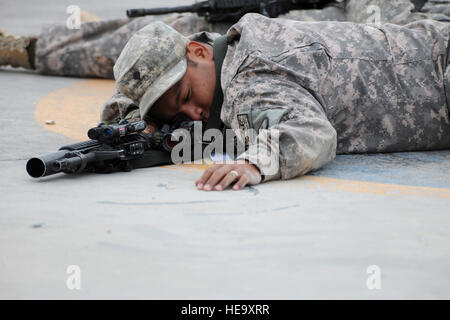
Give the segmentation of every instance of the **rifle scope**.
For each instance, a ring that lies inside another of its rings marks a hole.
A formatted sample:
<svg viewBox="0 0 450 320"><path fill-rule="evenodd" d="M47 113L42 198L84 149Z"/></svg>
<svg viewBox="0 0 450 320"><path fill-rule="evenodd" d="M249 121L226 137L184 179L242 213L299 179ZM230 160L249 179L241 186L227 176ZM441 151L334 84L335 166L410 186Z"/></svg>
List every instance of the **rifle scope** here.
<svg viewBox="0 0 450 320"><path fill-rule="evenodd" d="M146 122L142 120L140 121L123 124L113 125L103 125L89 129L88 133L88 137L93 140L104 141L108 141L128 135L142 131L146 128Z"/></svg>

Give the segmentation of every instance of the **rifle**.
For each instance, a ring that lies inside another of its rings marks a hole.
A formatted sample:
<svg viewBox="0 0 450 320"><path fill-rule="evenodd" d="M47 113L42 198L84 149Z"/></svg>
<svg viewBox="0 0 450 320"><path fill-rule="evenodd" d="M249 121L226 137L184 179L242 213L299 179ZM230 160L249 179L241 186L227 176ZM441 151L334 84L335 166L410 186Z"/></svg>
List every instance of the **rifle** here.
<svg viewBox="0 0 450 320"><path fill-rule="evenodd" d="M170 152L177 143L181 142L182 138L174 141L172 133L177 129L181 128L193 132L194 121L177 123L171 126L166 125L159 131L149 134L142 132L146 127L146 122L142 120L135 122L122 121L117 124L107 125L101 123L96 127L89 129L88 134L89 140L61 147L57 152L29 159L26 165L26 170L31 177L38 178L62 172L70 174L85 172L107 173L117 171L129 171L133 169L166 164L172 164Z"/></svg>
<svg viewBox="0 0 450 320"><path fill-rule="evenodd" d="M209 0L195 3L191 5L168 8L136 9L127 9L127 17L138 17L148 15L160 15L174 13L193 12L203 17L210 22L219 22L228 21L237 22L244 14L254 12L259 13L271 18L277 17L280 15L296 9L321 9L330 4L336 4L345 5L345 0L256 0Z"/></svg>

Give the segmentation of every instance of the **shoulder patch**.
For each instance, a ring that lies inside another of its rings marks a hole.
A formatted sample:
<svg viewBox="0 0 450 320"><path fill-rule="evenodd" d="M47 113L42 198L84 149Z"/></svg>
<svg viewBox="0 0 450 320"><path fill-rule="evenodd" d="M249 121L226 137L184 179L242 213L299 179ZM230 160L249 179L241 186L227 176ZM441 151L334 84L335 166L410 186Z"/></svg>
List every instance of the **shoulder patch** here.
<svg viewBox="0 0 450 320"><path fill-rule="evenodd" d="M250 129L250 123L248 114L238 114L237 116L239 128L242 130L246 130Z"/></svg>
<svg viewBox="0 0 450 320"><path fill-rule="evenodd" d="M249 129L250 131L251 125L249 119L249 115L245 113L241 114L238 114L237 116L239 128L242 132L244 138L245 150L247 150L250 144Z"/></svg>

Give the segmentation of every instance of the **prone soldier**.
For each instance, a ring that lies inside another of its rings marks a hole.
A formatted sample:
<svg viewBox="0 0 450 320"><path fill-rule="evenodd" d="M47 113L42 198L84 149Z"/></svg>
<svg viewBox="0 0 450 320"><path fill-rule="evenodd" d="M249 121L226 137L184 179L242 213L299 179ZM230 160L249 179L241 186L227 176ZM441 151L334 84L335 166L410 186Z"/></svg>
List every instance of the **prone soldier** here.
<svg viewBox="0 0 450 320"><path fill-rule="evenodd" d="M259 132L255 142L236 158L234 163L218 164L208 168L196 183L200 190L223 190L233 183L235 190L264 181L292 178L320 168L333 160L336 154L345 153L390 152L446 149L450 148L449 89L450 60L449 55L450 23L430 20L416 21L403 26L392 24L359 24L348 22L302 22L285 19L270 19L258 14L247 14L223 36L207 39L203 33L194 41L185 37L163 23L155 22L138 31L125 46L114 67L117 91L132 101L143 119L157 119L168 122L180 117L192 120L208 122L216 118L226 127L243 134L251 128ZM273 131L278 140L267 138Z"/></svg>

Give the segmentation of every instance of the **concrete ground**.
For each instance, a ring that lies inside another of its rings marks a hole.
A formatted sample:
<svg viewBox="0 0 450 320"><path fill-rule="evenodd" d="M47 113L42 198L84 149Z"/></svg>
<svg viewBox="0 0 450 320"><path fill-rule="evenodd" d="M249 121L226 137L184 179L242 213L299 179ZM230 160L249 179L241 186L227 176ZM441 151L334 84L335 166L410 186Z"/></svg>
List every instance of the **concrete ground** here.
<svg viewBox="0 0 450 320"><path fill-rule="evenodd" d="M450 151L341 156L324 169L300 179L266 183L237 192L231 191L206 193L195 190L194 181L202 173L201 168L189 166L168 166L107 175L85 174L77 176L62 175L35 180L29 178L25 170L26 160L33 156L53 151L61 146L83 138L85 127L96 121L95 115L102 101L112 88L112 82L43 76L24 71L7 69L0 71L0 146L0 298L61 298L65 299L98 298L195 299L299 299L336 298L387 299L450 298ZM19 34L36 33L44 23L65 23L67 6L73 1L46 1L32 2L3 0L0 6L0 28ZM79 6L105 19L124 16L124 4L105 1L77 1ZM79 266L81 289L70 290L67 285L78 273L69 270L72 265ZM151 6L187 4L192 1L152 1ZM127 1L126 7L146 7L150 1ZM42 125L49 114L55 116L56 126ZM379 273L381 288L370 290Z"/></svg>

